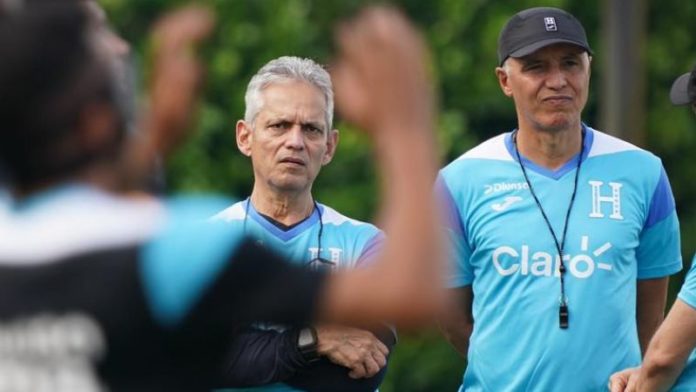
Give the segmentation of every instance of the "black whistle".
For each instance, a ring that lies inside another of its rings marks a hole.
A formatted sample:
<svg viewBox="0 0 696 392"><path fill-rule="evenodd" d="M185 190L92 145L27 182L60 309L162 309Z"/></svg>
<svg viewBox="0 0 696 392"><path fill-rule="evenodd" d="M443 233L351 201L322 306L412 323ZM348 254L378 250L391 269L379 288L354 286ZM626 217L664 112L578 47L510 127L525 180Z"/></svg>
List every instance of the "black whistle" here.
<svg viewBox="0 0 696 392"><path fill-rule="evenodd" d="M562 329L567 329L569 324L569 315L568 308L566 304L561 304L559 308L559 327Z"/></svg>

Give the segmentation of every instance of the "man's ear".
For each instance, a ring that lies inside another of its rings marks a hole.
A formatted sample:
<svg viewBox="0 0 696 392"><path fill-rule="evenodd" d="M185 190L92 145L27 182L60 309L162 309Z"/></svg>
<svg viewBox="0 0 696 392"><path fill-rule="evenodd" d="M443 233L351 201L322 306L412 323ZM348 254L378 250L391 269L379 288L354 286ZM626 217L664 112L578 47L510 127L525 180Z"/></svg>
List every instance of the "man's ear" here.
<svg viewBox="0 0 696 392"><path fill-rule="evenodd" d="M500 85L501 89L506 96L512 97L512 90L509 85L509 77L507 73L503 67L496 67L495 72Z"/></svg>
<svg viewBox="0 0 696 392"><path fill-rule="evenodd" d="M325 153L322 159L322 165L326 165L326 164L330 163L335 153L339 140L339 131L335 129L328 131L327 140L327 148Z"/></svg>
<svg viewBox="0 0 696 392"><path fill-rule="evenodd" d="M236 124L236 140L237 146L240 152L246 156L251 157L251 146L253 142L253 133L251 127L243 120L239 120Z"/></svg>

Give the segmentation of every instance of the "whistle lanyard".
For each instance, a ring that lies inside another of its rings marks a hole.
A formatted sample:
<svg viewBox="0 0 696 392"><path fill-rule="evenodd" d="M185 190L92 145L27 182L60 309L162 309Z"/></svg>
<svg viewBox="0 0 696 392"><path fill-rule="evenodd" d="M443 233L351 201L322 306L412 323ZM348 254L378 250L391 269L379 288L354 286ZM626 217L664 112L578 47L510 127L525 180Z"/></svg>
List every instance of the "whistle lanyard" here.
<svg viewBox="0 0 696 392"><path fill-rule="evenodd" d="M581 133L581 147L576 168L573 190L566 212L562 235L560 241L555 233L546 213L542 206L530 181L519 151L517 141L517 131L515 131L512 136L514 146L517 159L529 190L539 210L550 233L559 256L560 299L559 302L559 327L562 329L567 329L569 325L569 313L565 289L565 278L566 268L564 260L564 248L570 215L573 207L576 195L579 176L584 150L584 144L585 132Z"/></svg>
<svg viewBox="0 0 696 392"><path fill-rule="evenodd" d="M318 270L326 269L330 269L335 266L335 262L321 257L322 249L322 240L324 225L320 210L316 201L313 199L313 209L308 218L316 212L318 216L319 228L317 236L317 255L306 263L310 268ZM244 218L242 231L246 235L246 226L251 202L249 197L246 201Z"/></svg>

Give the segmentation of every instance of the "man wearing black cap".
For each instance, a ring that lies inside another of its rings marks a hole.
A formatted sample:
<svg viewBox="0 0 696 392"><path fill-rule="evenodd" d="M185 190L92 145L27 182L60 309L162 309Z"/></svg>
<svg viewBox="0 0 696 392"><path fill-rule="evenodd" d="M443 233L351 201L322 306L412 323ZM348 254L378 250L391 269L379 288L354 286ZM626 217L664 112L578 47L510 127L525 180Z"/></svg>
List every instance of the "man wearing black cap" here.
<svg viewBox="0 0 696 392"><path fill-rule="evenodd" d="M696 66L693 70L682 75L675 80L670 91L670 96L671 102L675 105L690 105L695 112L696 110Z"/></svg>
<svg viewBox="0 0 696 392"><path fill-rule="evenodd" d="M447 337L469 360L461 390L511 391L584 391L605 389L608 377L616 370L639 364L642 350L662 319L669 275L681 269L677 218L669 184L659 159L646 151L587 126L580 117L587 100L590 75L591 50L581 23L567 12L553 8L532 8L518 13L507 22L499 37L496 75L503 93L514 101L519 127L493 138L472 149L441 171L437 189L450 210L448 226L454 245L454 263L448 282L459 301L443 324Z"/></svg>
<svg viewBox="0 0 696 392"><path fill-rule="evenodd" d="M610 380L610 392L663 391L667 390L687 392L696 390L696 321L696 265L696 257L674 304L669 313L651 341L645 356L642 367L626 369L613 375ZM696 114L696 68L690 72L682 75L674 81L670 93L670 100L675 105L690 105Z"/></svg>

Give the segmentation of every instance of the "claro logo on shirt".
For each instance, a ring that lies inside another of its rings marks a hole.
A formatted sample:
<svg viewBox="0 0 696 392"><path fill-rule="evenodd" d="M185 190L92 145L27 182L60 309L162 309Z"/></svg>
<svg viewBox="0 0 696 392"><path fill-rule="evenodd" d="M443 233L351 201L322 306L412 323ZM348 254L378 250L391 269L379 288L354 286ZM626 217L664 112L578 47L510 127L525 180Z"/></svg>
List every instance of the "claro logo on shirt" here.
<svg viewBox="0 0 696 392"><path fill-rule="evenodd" d="M502 276L509 276L514 274L538 276L559 276L560 259L558 255L542 251L535 251L527 245L523 245L518 249L508 246L502 246L495 249L492 253L492 262L497 272ZM586 279L593 275L597 270L612 271L612 265L602 262L598 259L613 246L608 242L592 250L589 249L589 236L581 236L581 253L575 255L565 254L563 260L570 274L580 279Z"/></svg>

